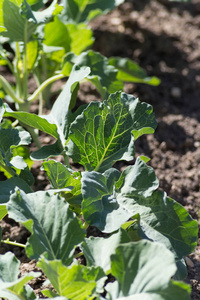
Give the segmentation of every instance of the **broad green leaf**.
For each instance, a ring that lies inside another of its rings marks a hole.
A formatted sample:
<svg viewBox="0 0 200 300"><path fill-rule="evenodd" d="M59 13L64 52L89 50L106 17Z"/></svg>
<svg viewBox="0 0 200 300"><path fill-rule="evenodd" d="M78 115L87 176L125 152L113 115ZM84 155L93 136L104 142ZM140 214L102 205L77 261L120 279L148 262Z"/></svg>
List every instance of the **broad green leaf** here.
<svg viewBox="0 0 200 300"><path fill-rule="evenodd" d="M63 47L67 53L68 52L70 51L70 46L71 40L67 27L60 21L58 17L55 17L53 22L51 22L45 25L44 30L44 43L49 46L52 46ZM53 32L54 34L51 33Z"/></svg>
<svg viewBox="0 0 200 300"><path fill-rule="evenodd" d="M124 93L116 92L115 94L111 94L109 98L102 103L98 102L91 102L86 108L75 120L70 127L70 132L69 136L71 140L67 146L68 148L68 154L72 157L73 161L82 164L88 171L93 169L101 172L111 167L116 161L124 159L132 160L134 156L134 147L131 132L137 137L145 133L153 132L156 126L156 122L152 111L152 107L147 105L146 103L140 103L137 99L130 95Z"/></svg>
<svg viewBox="0 0 200 300"><path fill-rule="evenodd" d="M78 300L93 299L89 298L95 291L96 289L101 290L103 286L106 279L104 272L98 267L87 267L82 265L74 264L68 267L62 264L62 262L58 260L48 261L44 258L41 258L37 265L41 268L57 292L60 296L64 296L71 300Z"/></svg>
<svg viewBox="0 0 200 300"><path fill-rule="evenodd" d="M114 184L110 185L107 179L103 174L97 172L91 171L93 172L84 172L82 176L82 194L83 198L82 207L83 216L86 222L93 226L97 227L103 232L109 233L118 230L122 224L126 222L133 214L122 207L118 203L116 199L115 192L115 188ZM118 177L116 181L120 178Z"/></svg>
<svg viewBox="0 0 200 300"><path fill-rule="evenodd" d="M60 137L59 136L58 134L56 125L54 124L49 123L45 118L39 116L32 113L22 112L12 111L10 108L6 107L6 111L4 114L5 117L12 117L20 121L21 123L42 131L47 133L56 138Z"/></svg>
<svg viewBox="0 0 200 300"><path fill-rule="evenodd" d="M108 59L99 53L91 50L82 53L78 56L70 54L66 56L65 60L66 62L68 61L73 64L76 64L80 66L86 66L90 67L91 71L87 78L93 84L94 84L97 89L101 95L103 99L109 94L123 89L123 85L122 82L117 79L117 73L118 71L113 66L109 65Z"/></svg>
<svg viewBox="0 0 200 300"><path fill-rule="evenodd" d="M87 27L85 23L76 24L70 23L69 23L65 25L68 30L71 40L70 47L70 51L71 51L77 55L86 50L92 45L94 41L93 34L91 29Z"/></svg>
<svg viewBox="0 0 200 300"><path fill-rule="evenodd" d="M118 280L116 282L108 284L106 288L111 295L111 299L129 299L168 300L190 300L190 287L183 283L171 281L171 278L176 271L176 267L173 254L162 245L158 243L154 243L143 240L138 242L124 244L117 247L116 254L111 255L111 270L112 274Z"/></svg>
<svg viewBox="0 0 200 300"><path fill-rule="evenodd" d="M98 15L108 12L108 11L113 9L118 5L124 2L124 0L62 0L62 4L64 5L64 9L63 13L66 18L77 23L83 22L91 20L91 13L97 10L98 8ZM97 15L95 14L92 16L94 17Z"/></svg>
<svg viewBox="0 0 200 300"><path fill-rule="evenodd" d="M78 198L82 199L81 190L81 176L80 172L74 172L70 170L65 166L61 163L53 160L50 160L43 163L43 168L46 172L49 179L54 189L61 189L69 187L73 188L71 190L67 192L63 192L63 195L66 200L71 204L73 204L76 200Z"/></svg>
<svg viewBox="0 0 200 300"><path fill-rule="evenodd" d="M11 195L10 200L7 205L8 213L10 217L18 222L21 222L32 234L28 241L26 248L27 255L32 259L37 259L45 252L48 259L61 259L66 264L71 262L73 255L75 246L79 244L83 240L85 233L78 220L69 208L69 205L61 198L57 195L52 195L47 192L38 192L26 195L23 191L18 190L13 194Z"/></svg>
<svg viewBox="0 0 200 300"><path fill-rule="evenodd" d="M9 252L5 253L7 254L1 255L0 256L0 297L2 297L11 300L28 300L35 299L35 295L30 287L25 285L28 281L41 275L42 274L38 272L36 273L31 272L19 278L18 278L20 271L19 269L20 263L16 258L13 253Z"/></svg>
<svg viewBox="0 0 200 300"><path fill-rule="evenodd" d="M197 243L197 233L198 231L197 222L193 220L185 208L171 198L167 197L165 193L159 190L155 191L158 187L158 181L152 168L148 167L143 161L138 158L135 165L126 168L122 175L124 178L124 182L117 196L118 203L134 215L139 213L140 217L140 225L143 232L139 233L143 236L145 234L148 239L162 243L168 248L175 253L177 259L181 259L193 251Z"/></svg>
<svg viewBox="0 0 200 300"><path fill-rule="evenodd" d="M97 237L93 237L85 238L84 242L81 245L84 255L87 261L87 265L90 266L99 266L105 271L103 272L107 272L109 271L111 267L110 263L111 263L110 259L111 255L115 253L115 249L120 245L118 244L126 243L130 241L130 239L127 234L125 230L119 230L118 232L114 234L107 238Z"/></svg>
<svg viewBox="0 0 200 300"><path fill-rule="evenodd" d="M146 71L140 67L139 66L139 65L130 59L117 57L112 57L110 58L109 59L109 64L115 67L118 71L117 78L122 81L125 82L131 82L146 83L151 85L155 85L155 86L160 84L160 80L156 77L148 77Z"/></svg>

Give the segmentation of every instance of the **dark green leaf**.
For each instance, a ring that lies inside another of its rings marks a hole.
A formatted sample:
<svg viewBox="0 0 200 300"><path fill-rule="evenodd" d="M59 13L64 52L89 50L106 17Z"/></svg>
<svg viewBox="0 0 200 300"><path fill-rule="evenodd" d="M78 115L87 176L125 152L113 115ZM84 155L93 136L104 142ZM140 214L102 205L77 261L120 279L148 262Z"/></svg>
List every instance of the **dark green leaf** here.
<svg viewBox="0 0 200 300"><path fill-rule="evenodd" d="M71 125L69 138L70 137L72 141L67 145L68 149L68 154L72 157L73 161L84 165L87 170L91 170L92 169L101 171L101 172L111 167L115 161L125 159L132 160L134 156L134 148L131 130L136 138L137 137L145 133L153 132L156 125L156 121L152 112L152 108L145 103L140 103L137 99L130 95L118 92L117 93L110 95L110 97L102 103L98 102L91 102L86 108L75 120Z"/></svg>
<svg viewBox="0 0 200 300"><path fill-rule="evenodd" d="M121 225L127 221L133 215L121 206L117 202L115 194L115 188L114 184L110 185L110 183L107 179L103 174L92 171L93 172L84 172L82 176L82 196L83 194L82 210L84 218L90 225L98 227L101 231L109 233L119 229Z"/></svg>
<svg viewBox="0 0 200 300"><path fill-rule="evenodd" d="M63 14L68 18L66 19L71 20L77 22L77 23L91 20L93 15L93 17L107 12L113 9L118 5L124 2L124 0L91 0L87 1L67 0L62 0L63 6L64 4L64 9ZM98 10L98 14L96 13L92 13L95 11Z"/></svg>
<svg viewBox="0 0 200 300"><path fill-rule="evenodd" d="M115 67L118 71L117 77L118 79L123 81L124 82L132 82L145 83L156 86L160 84L160 80L156 77L148 77L146 71L140 67L139 66L138 64L131 60L126 58L115 57L111 57L110 59L109 57L109 64Z"/></svg>
<svg viewBox="0 0 200 300"><path fill-rule="evenodd" d="M91 50L82 53L78 56L73 55L69 54L66 58L66 61L70 61L71 63L76 64L80 66L86 66L90 67L91 71L87 78L89 80L94 84L101 95L103 99L109 94L123 89L123 85L122 82L117 79L117 69L116 69L108 63L108 59L99 53Z"/></svg>

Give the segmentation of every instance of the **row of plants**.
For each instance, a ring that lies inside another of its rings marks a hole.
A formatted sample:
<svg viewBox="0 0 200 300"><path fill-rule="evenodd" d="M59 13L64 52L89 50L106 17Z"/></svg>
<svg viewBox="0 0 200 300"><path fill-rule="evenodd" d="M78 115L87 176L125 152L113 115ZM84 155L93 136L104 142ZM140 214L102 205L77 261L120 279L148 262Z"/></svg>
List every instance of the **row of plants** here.
<svg viewBox="0 0 200 300"><path fill-rule="evenodd" d="M133 96L122 92L124 81L158 84L159 80L154 77L147 77L146 72L131 60L113 57L109 59L96 52L87 49L92 45L93 38L87 22L101 13L113 8L122 1L69 0L60 2L54 1L41 11L42 1L0 0L0 32L3 37L1 53L1 64L7 64L16 79L15 88L1 75L0 80L6 102L0 101L0 169L8 179L0 182L0 221L6 216L22 224L30 233L27 243L23 245L2 239L0 231L1 242L24 247L28 258L37 260L37 265L47 277L45 285L51 283L52 288L44 288L42 292L45 297L63 300L106 299L124 299L179 300L190 299L190 287L182 281L187 275L184 257L193 252L197 243L198 225L191 217L186 209L159 189L159 183L154 171L147 163L149 159L143 156L136 158L134 165L127 166L122 173L114 166L117 161L133 162L135 155L134 142L144 134L152 134L157 126L152 106L139 100ZM31 272L19 277L19 262L12 252L0 256L0 298L12 300L27 299L39 299L28 284L31 279L39 277L41 272ZM102 97L102 101L94 101L87 105L82 105L75 110L77 95L80 86L85 80L89 81L95 86ZM33 191L34 178L31 171L31 166L35 160L40 160L52 187L47 191ZM46 116L42 114L43 105L50 105L51 91L49 87L51 83L64 77L68 77L66 84ZM38 132L43 132L55 139L52 145L40 146ZM32 95L28 95L28 79L33 75L39 86ZM39 98L39 115L29 112L30 104ZM39 149L30 154L28 150L33 138ZM71 163L78 163L84 171L74 171ZM89 236L92 227L99 231L99 237ZM8 104L12 100L15 104L14 111ZM59 155L63 157L63 163L56 160Z"/></svg>

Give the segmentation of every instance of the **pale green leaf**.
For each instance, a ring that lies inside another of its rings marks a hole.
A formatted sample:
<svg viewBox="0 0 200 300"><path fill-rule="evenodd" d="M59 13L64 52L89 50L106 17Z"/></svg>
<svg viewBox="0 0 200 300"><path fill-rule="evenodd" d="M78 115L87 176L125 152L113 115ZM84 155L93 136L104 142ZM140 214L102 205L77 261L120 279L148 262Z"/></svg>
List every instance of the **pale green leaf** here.
<svg viewBox="0 0 200 300"><path fill-rule="evenodd" d="M63 191L62 195L71 205L79 203L82 201L81 188L81 176L80 172L74 172L70 170L65 166L61 163L53 160L50 160L43 163L43 167L46 172L49 179L54 189L63 189L68 187L72 189L68 191Z"/></svg>
<svg viewBox="0 0 200 300"><path fill-rule="evenodd" d="M127 234L125 230L119 230L118 232L113 234L109 237L105 238L99 237L90 237L85 239L81 246L82 249L85 257L87 261L87 265L90 266L100 266L104 271L105 272L109 271L111 267L110 260L111 255L115 253L115 249L117 248L119 244L126 243L130 241L130 239Z"/></svg>
<svg viewBox="0 0 200 300"><path fill-rule="evenodd" d="M11 300L28 300L35 299L35 295L30 287L25 285L28 281L41 275L41 273L37 272L38 273L31 272L19 278L18 278L20 271L19 269L20 263L16 258L13 253L9 252L5 253L7 254L1 255L0 256L0 297L2 297Z"/></svg>
<svg viewBox="0 0 200 300"><path fill-rule="evenodd" d="M33 40L33 41L28 42L26 46L27 48L27 58L28 66L27 66L29 71L31 71L33 69L37 59L38 55L39 45L38 47L38 42L37 40Z"/></svg>
<svg viewBox="0 0 200 300"><path fill-rule="evenodd" d="M74 300L81 300L90 299L89 297L95 292L96 288L99 290L100 286L97 287L99 281L102 289L106 278L104 272L98 267L92 267L90 268L82 265L74 264L68 267L62 264L62 262L58 260L48 261L44 258L41 258L38 265L43 271L50 281L53 286L60 296L64 296L69 299Z"/></svg>
<svg viewBox="0 0 200 300"><path fill-rule="evenodd" d="M51 22L45 25L44 30L44 44L48 45L46 46L50 46L63 47L67 53L68 52L70 51L70 46L71 40L67 27L60 21L58 17L55 17L53 22ZM53 31L53 35L52 33Z"/></svg>
<svg viewBox="0 0 200 300"><path fill-rule="evenodd" d="M53 195L46 192L39 192L26 195L23 191L18 190L13 194L12 194L7 206L9 216L16 221L22 223L29 231L30 229L32 234L28 241L26 248L27 255L32 259L37 259L45 252L49 259L61 259L66 264L71 262L73 255L75 246L79 244L83 240L85 233L78 220L69 208L69 205L61 198L57 195ZM32 223L32 228L30 228L30 219Z"/></svg>
<svg viewBox="0 0 200 300"><path fill-rule="evenodd" d="M138 213L140 216L140 224L142 232L139 232L143 238L145 235L148 239L162 243L168 248L175 253L177 259L180 259L192 252L197 244L197 233L198 231L197 222L193 220L185 208L175 201L167 196L164 192L155 190L158 188L158 181L152 168L147 166L143 161L138 158L134 166L127 167L123 173L124 181L120 191L117 195L118 203L121 205L134 215Z"/></svg>
<svg viewBox="0 0 200 300"><path fill-rule="evenodd" d="M154 243L143 240L138 242L125 244L118 246L116 253L111 256L111 271L117 280L117 282L111 283L106 287L111 296L111 299L125 299L172 300L190 300L190 289L187 284L171 281L171 278L176 271L176 267L173 254L162 245L158 243Z"/></svg>
<svg viewBox="0 0 200 300"><path fill-rule="evenodd" d="M69 24L66 24L66 28L67 28L71 39L70 46L70 51L71 51L77 55L86 50L93 44L94 40L92 30L87 27L85 23L75 24L71 23L67 23Z"/></svg>

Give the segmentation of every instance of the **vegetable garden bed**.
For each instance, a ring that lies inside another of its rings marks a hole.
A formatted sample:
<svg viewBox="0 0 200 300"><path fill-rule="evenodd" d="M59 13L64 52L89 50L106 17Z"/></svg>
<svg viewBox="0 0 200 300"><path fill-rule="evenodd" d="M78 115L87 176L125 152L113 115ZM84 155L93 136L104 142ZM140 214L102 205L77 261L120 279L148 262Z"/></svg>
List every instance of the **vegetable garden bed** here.
<svg viewBox="0 0 200 300"><path fill-rule="evenodd" d="M98 102L90 104L79 117L75 116L70 128L71 143L66 153L69 155L72 168L76 173L71 173L64 165L68 164L66 155L57 157L57 162L51 159L43 163L43 170L40 170L41 162L35 162L31 169L36 180L32 187L37 193L29 194L29 188L20 183L17 185L29 195L17 190L10 198L7 208L10 219L6 216L1 222L3 240L9 239L24 244L29 240L26 250L15 245L1 244L0 248L1 254L8 253L0 258L5 277L0 277L11 290L19 288L15 296L3 289L1 296L10 299L35 299L28 288L24 291L20 290L28 280L34 291L42 299L42 285L47 277L52 283L46 287L46 296L64 299L106 299L139 299L146 296L154 300L154 289L157 299L189 299L187 287L170 280L172 276L176 280L183 279L185 270L182 258L194 250L197 234L197 225L178 204L182 204L195 220L199 221L199 213L200 111L199 107L200 83L198 72L200 43L199 32L199 8L198 1L187 4L170 3L166 1L128 1L107 15L102 16L90 22L96 39L93 49L108 57L123 57L132 59L145 69L149 76L156 76L162 80L158 87L139 83L127 83L124 87L125 92L140 97L140 103L133 97L119 92L112 95L103 105ZM52 110L47 108L46 113L49 117L60 121L59 136L53 126L44 122L38 128L39 119L31 119L30 115L10 112L8 108L0 106L5 117L13 117L31 125L30 120L35 127L52 135L54 139L43 133L39 137L42 145L54 144L56 138L63 145L61 136L65 129L66 108L61 110L62 95L55 103ZM192 285L192 299L200 299L200 281L199 246L187 261L188 276L184 280ZM90 83L83 83L78 93L78 100L73 110L94 100L100 100L105 90L98 87L99 94ZM88 68L80 69L75 66L64 89L65 96L73 92L77 82L88 76ZM123 142L114 140L125 132L131 132L135 139L136 161L132 158L133 150L130 135L124 137ZM13 284L18 275L18 264L8 251L12 251L21 262L20 276L24 276L24 283ZM101 124L105 128L104 135L108 155L101 148L98 131ZM34 142L30 147L33 158L41 158L45 152L34 152L37 148ZM5 67L1 67L1 75L13 81ZM14 270L11 277L7 277L9 263ZM168 248L174 253L179 270L176 274L174 258ZM89 116L98 116L94 128ZM143 284L139 285L143 278L143 272L150 275ZM67 57L71 64L77 63L76 57ZM37 113L38 105L34 101L31 110ZM158 126L153 135L156 125L151 106L152 103ZM29 136L21 136L21 141L28 143ZM177 201L177 204L163 194L161 190ZM139 271L135 274L136 262L140 262ZM60 278L64 275L70 279L64 283ZM181 231L177 230L184 223L188 227ZM72 290L63 291L72 282ZM75 296L76 284L79 284L79 292ZM142 121L138 116L138 111L143 112ZM47 276L31 272L41 272L41 268ZM65 240L66 236L74 241L69 243ZM130 272L127 278L122 276L126 271ZM157 192L158 182L155 175L159 178L160 188ZM78 261L70 266L73 257ZM89 133L87 141L81 138ZM13 184L10 180L10 190L14 190ZM54 190L62 189L60 196ZM80 221L74 217L73 212L80 217ZM95 152L90 146L96 143ZM29 82L29 92L34 90ZM6 178L1 173L3 185ZM169 216L171 222L164 224L163 220L169 220ZM63 259L59 263L51 259ZM84 230L88 231L84 241ZM83 267L86 263L93 268ZM145 156L151 159L147 164ZM85 141L86 149L81 149ZM44 192L53 188L54 192ZM146 132L151 134L139 137ZM77 173L83 171L82 165L87 172ZM60 146L53 151L60 151ZM109 169L114 164L115 169ZM63 85L66 81L58 82ZM68 177L68 183L64 182ZM28 272L30 277L24 274Z"/></svg>

